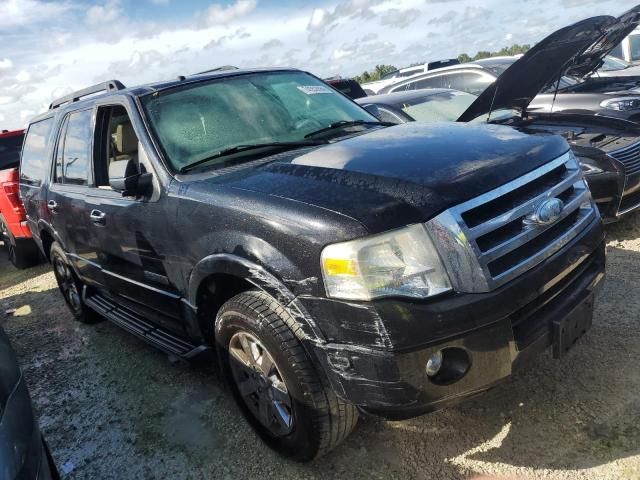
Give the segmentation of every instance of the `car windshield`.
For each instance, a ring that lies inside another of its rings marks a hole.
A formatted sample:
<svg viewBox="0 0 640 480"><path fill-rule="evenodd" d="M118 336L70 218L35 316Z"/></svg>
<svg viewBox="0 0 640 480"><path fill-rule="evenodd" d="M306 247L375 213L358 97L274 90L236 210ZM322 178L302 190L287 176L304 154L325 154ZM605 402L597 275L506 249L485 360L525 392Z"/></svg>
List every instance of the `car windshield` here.
<svg viewBox="0 0 640 480"><path fill-rule="evenodd" d="M400 102L394 106L398 109L402 110L418 122L442 122L455 121L470 106L477 97L468 93L456 91L449 91L436 94L427 95Z"/></svg>
<svg viewBox="0 0 640 480"><path fill-rule="evenodd" d="M599 69L602 71L614 71L623 70L628 68L632 65L626 61L610 56L604 58L602 67Z"/></svg>
<svg viewBox="0 0 640 480"><path fill-rule="evenodd" d="M359 106L338 93L320 80L303 72L282 71L251 73L200 82L150 94L142 98L142 104L152 130L168 161L176 171L237 146L309 141L306 137L326 128L322 138L345 133L338 125L347 125L351 122L377 122L376 118ZM206 164L213 167L226 164L226 155L221 155ZM255 153L255 149L233 152L239 156Z"/></svg>

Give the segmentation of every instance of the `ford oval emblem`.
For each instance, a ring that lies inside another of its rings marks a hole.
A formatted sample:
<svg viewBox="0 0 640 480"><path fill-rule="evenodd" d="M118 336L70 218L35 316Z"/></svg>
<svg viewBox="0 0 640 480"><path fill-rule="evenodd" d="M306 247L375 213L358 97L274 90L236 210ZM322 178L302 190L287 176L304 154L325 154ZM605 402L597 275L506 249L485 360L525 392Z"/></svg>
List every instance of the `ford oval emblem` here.
<svg viewBox="0 0 640 480"><path fill-rule="evenodd" d="M548 225L554 223L561 215L565 206L563 201L557 197L545 200L536 207L533 213L528 216L524 219L524 224L535 225Z"/></svg>

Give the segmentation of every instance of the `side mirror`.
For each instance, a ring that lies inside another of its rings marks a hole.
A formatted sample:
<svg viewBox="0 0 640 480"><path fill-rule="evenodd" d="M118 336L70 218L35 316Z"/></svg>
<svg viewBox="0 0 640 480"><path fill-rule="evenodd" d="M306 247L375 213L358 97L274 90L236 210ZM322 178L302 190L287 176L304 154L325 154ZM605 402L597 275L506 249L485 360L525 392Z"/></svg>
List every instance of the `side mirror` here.
<svg viewBox="0 0 640 480"><path fill-rule="evenodd" d="M362 107L379 120L381 120L381 114L377 105L375 104L366 104Z"/></svg>
<svg viewBox="0 0 640 480"><path fill-rule="evenodd" d="M112 189L121 193L125 196L135 196L147 194L152 184L152 175L149 173L140 173L138 166L134 160L130 159L111 162L109 166L109 183Z"/></svg>

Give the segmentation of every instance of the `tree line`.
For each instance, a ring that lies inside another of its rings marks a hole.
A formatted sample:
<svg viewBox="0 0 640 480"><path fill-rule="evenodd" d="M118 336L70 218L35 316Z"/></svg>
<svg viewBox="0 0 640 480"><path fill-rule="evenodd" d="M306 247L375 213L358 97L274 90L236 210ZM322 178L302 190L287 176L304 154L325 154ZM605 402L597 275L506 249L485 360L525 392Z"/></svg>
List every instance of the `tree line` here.
<svg viewBox="0 0 640 480"><path fill-rule="evenodd" d="M511 46L503 48L497 51L479 51L472 57L466 53L459 54L457 58L461 63L464 63L497 56L511 56L525 53L532 47L528 44L515 44ZM360 83L365 83L379 80L384 76L399 69L395 66L387 64L379 64L372 69L354 77L354 79ZM428 62L419 62L409 65L412 66L422 65Z"/></svg>

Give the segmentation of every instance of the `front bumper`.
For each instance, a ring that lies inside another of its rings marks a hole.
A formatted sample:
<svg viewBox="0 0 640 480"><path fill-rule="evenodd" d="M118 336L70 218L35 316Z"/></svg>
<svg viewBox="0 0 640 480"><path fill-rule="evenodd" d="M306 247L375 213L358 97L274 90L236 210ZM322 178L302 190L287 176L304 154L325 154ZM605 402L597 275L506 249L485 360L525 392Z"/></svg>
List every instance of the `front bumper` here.
<svg viewBox="0 0 640 480"><path fill-rule="evenodd" d="M538 266L503 287L486 294L447 295L424 302L387 300L365 303L358 303L312 298L299 298L331 342L317 347L315 353L337 394L367 412L393 419L409 418L447 406L490 388L507 377L530 357L552 345L552 321L563 317L590 298L600 287L604 278L605 258L604 238L598 220L584 231L575 241ZM444 385L434 384L425 373L425 366L429 357L440 349L453 347L465 350L470 359L470 368L460 380Z"/></svg>

